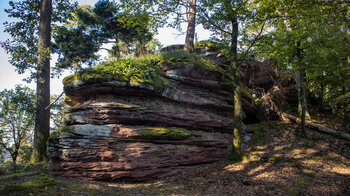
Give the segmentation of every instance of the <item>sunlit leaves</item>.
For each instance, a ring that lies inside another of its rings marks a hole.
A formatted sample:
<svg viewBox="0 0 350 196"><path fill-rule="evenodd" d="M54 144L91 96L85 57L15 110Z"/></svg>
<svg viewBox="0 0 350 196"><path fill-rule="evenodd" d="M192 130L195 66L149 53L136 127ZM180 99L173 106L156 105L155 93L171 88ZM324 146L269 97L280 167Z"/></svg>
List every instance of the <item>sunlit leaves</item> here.
<svg viewBox="0 0 350 196"><path fill-rule="evenodd" d="M32 138L33 129L34 125L35 103L35 98L34 91L26 87L16 86L16 88L9 90L6 89L0 92L0 134L1 138L0 143L0 149L5 150L11 154L12 158L17 158L19 150L23 144L29 142Z"/></svg>
<svg viewBox="0 0 350 196"><path fill-rule="evenodd" d="M5 28L5 32L10 34L11 38L1 42L1 45L10 56L9 62L14 65L16 69L19 73L24 73L27 69L32 73L32 77L35 77L35 72L37 60L38 50L38 31L40 12L40 0L24 0L20 1L9 1L10 8L5 10L9 18L13 18L12 22L6 21L4 24ZM67 0L58 0L53 3L53 8L52 20L54 24L62 22L66 20L69 16L71 9L74 6Z"/></svg>

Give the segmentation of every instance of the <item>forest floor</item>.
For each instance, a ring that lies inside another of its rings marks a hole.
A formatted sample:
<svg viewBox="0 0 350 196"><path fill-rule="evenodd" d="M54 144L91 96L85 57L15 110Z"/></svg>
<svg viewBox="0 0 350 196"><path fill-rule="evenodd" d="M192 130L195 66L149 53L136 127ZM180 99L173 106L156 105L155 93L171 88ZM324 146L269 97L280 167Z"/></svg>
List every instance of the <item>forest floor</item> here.
<svg viewBox="0 0 350 196"><path fill-rule="evenodd" d="M225 160L218 162L199 166L196 168L165 179L146 182L97 182L66 178L31 172L0 176L0 195L350 195L350 141L343 140L332 136L308 130L308 134L306 139L296 136L296 128L294 124L288 124L280 122L268 122L257 125L264 127L256 131L252 139L244 146L245 158L242 162L234 163Z"/></svg>

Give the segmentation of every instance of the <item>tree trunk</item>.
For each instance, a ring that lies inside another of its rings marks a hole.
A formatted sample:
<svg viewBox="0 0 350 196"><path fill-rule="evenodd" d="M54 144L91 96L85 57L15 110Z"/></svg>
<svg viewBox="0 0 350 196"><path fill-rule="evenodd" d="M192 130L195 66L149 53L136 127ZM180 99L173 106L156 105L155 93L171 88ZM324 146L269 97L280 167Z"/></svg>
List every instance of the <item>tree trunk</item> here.
<svg viewBox="0 0 350 196"><path fill-rule="evenodd" d="M300 69L296 71L295 75L298 97L298 112L299 116L301 119L301 135L305 136L306 134L305 128L306 112L307 108L306 99L305 89L304 78L304 71Z"/></svg>
<svg viewBox="0 0 350 196"><path fill-rule="evenodd" d="M12 160L13 170L15 174L17 171L17 154L16 154L12 156Z"/></svg>
<svg viewBox="0 0 350 196"><path fill-rule="evenodd" d="M196 13L196 0L189 0L189 6L188 21L188 25L186 34L185 45L184 49L189 52L192 53L194 52L194 41L195 31Z"/></svg>
<svg viewBox="0 0 350 196"><path fill-rule="evenodd" d="M344 21L345 33L345 37L344 35L345 42L348 47L347 48L347 65L346 63L345 68L347 67L348 69L350 66L350 41L348 37L349 33L349 24L350 20L348 16L347 17L348 9L347 11L346 6L343 2L342 7L342 13ZM345 95L348 89L343 83L342 88L342 94ZM342 64L341 65L341 74L344 78L344 68Z"/></svg>
<svg viewBox="0 0 350 196"><path fill-rule="evenodd" d="M39 31L38 52L37 83L37 104L35 121L34 136L33 152L31 161L33 164L42 162L47 160L47 141L49 136L50 122L50 108L45 109L50 103L50 56L51 30L51 22L52 4L52 0L42 0L41 4L40 17Z"/></svg>
<svg viewBox="0 0 350 196"><path fill-rule="evenodd" d="M300 68L299 68L296 70L295 77L297 89L298 99L298 112L301 119L301 128L300 133L302 136L306 136L305 125L306 116L307 112L307 108L306 93L304 79L304 70ZM302 58L300 46L300 42L297 42L297 45L296 60L298 64L300 63Z"/></svg>
<svg viewBox="0 0 350 196"><path fill-rule="evenodd" d="M231 66L229 71L233 74L235 82L234 95L234 121L233 140L233 144L230 159L234 161L238 161L242 160L241 140L242 122L242 111L241 88L241 80L238 66L237 65L237 55L238 33L238 23L237 18L238 17L234 16L231 21L232 27L231 39L230 56L231 54L230 62ZM228 8L228 10L233 10L229 8Z"/></svg>
<svg viewBox="0 0 350 196"><path fill-rule="evenodd" d="M324 86L323 79L324 81L323 76L322 74L322 78L318 95L319 111L323 113L324 113L325 109L324 111Z"/></svg>
<svg viewBox="0 0 350 196"><path fill-rule="evenodd" d="M233 145L232 149L231 156L230 158L234 161L240 161L242 158L241 141L242 121L242 105L240 91L241 87L242 86L238 85L235 87L234 94L234 121L233 140Z"/></svg>
<svg viewBox="0 0 350 196"><path fill-rule="evenodd" d="M121 55L119 43L119 40L116 36L114 45L112 49L112 57L117 58L115 59L120 60Z"/></svg>

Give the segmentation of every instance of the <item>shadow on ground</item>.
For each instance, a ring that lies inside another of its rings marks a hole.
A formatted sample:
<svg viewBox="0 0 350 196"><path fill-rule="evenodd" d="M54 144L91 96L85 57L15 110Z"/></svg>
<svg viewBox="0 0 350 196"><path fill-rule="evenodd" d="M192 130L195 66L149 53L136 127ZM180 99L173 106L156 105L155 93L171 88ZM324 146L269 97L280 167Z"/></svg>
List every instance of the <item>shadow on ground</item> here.
<svg viewBox="0 0 350 196"><path fill-rule="evenodd" d="M350 142L328 135L322 134L309 130L307 139L296 136L296 128L291 124L286 124L279 122L271 122L260 125L261 129L248 144L243 147L246 154L246 159L239 163L232 163L226 160L219 162L200 166L169 178L144 183L116 182L94 182L57 177L53 177L56 183L50 186L32 190L16 191L6 188L23 182L25 178L19 178L15 180L8 180L0 186L1 193L8 195L18 195L32 193L36 195L151 195L350 195ZM33 175L25 177L29 179Z"/></svg>

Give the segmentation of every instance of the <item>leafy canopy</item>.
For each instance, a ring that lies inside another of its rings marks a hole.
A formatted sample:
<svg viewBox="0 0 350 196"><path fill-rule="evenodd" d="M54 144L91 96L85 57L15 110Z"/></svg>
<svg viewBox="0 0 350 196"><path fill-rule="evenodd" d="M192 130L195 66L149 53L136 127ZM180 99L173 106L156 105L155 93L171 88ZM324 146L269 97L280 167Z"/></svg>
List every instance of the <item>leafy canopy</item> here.
<svg viewBox="0 0 350 196"><path fill-rule="evenodd" d="M10 8L5 10L8 15L8 17L13 19L12 23L7 21L4 23L5 31L12 37L0 43L1 45L10 56L9 62L15 67L17 72L21 74L28 70L31 72L31 79L35 78L37 64L38 46L38 35L40 11L40 0L24 0L16 2L9 1ZM63 23L70 15L73 5L67 0L58 0L53 2L52 24L54 30L58 23Z"/></svg>
<svg viewBox="0 0 350 196"><path fill-rule="evenodd" d="M1 138L0 143L0 148L10 153L13 160L15 163L20 150L24 144L28 144L32 138L33 129L34 125L35 109L35 98L34 91L26 87L16 86L15 89L8 90L6 89L0 92L0 134Z"/></svg>

